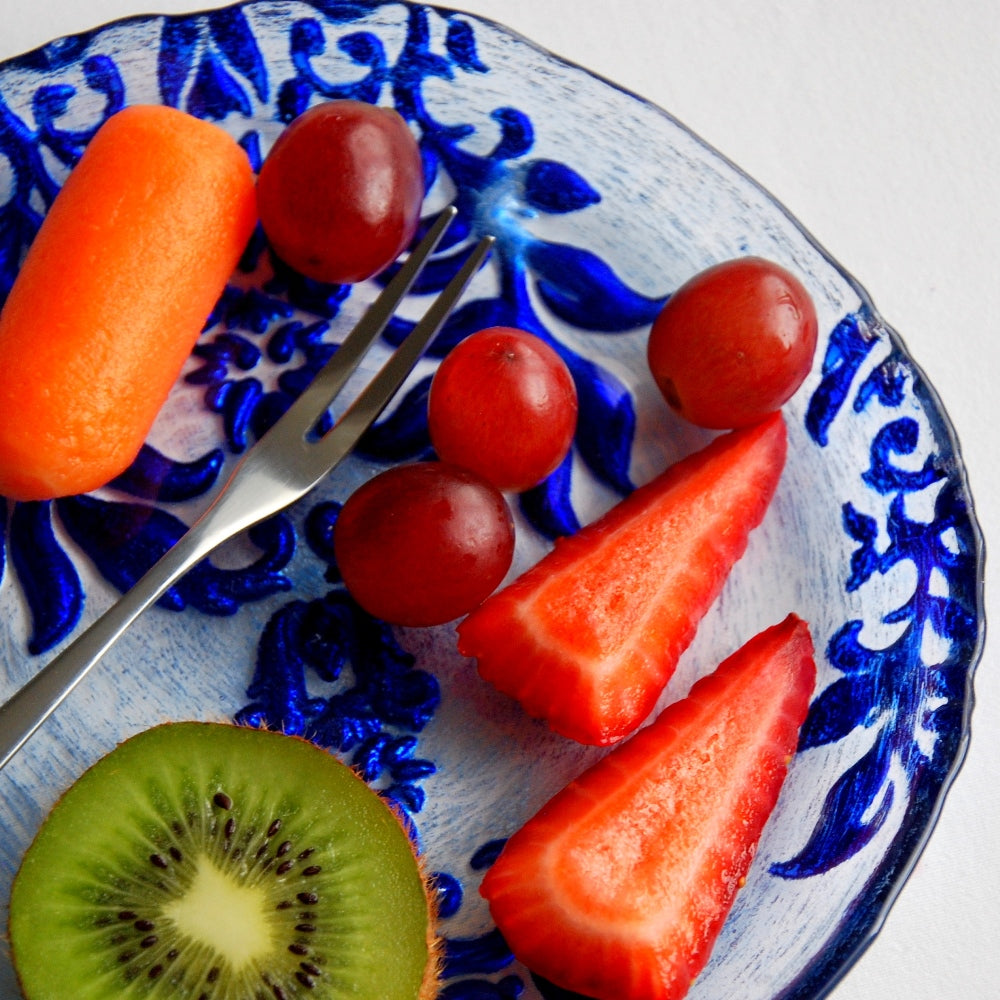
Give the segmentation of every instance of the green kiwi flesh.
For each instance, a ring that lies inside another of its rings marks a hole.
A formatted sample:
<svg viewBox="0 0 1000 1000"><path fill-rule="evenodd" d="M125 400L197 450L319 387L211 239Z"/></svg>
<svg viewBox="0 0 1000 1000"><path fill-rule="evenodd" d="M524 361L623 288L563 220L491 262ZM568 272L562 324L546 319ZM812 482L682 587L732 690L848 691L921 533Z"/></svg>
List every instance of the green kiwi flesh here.
<svg viewBox="0 0 1000 1000"><path fill-rule="evenodd" d="M387 804L348 767L314 744L278 733L214 723L164 724L130 738L88 770L57 803L26 853L11 891L9 929L12 958L27 1000L96 1000L139 997L203 1000L291 1000L302 997L362 1000L414 1000L435 995L433 919L423 874L406 832Z"/></svg>

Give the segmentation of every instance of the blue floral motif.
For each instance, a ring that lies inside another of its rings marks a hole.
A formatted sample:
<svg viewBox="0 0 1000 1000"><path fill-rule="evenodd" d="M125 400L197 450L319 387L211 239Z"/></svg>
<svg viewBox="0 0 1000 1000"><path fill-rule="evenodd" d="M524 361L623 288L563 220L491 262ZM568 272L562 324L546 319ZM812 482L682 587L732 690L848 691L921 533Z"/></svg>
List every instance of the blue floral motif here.
<svg viewBox="0 0 1000 1000"><path fill-rule="evenodd" d="M291 601L272 615L259 643L256 671L248 692L253 701L237 714L238 721L305 736L343 755L408 818L422 809L425 797L420 782L435 772L433 763L416 757L417 735L432 718L440 699L439 685L433 675L414 667L414 657L402 649L389 627L361 611L343 587L334 561L332 540L339 504L327 502L315 505L306 516L305 538L314 555L327 564L326 578L337 586L319 599ZM309 693L309 680L338 684L331 695L319 696Z"/></svg>
<svg viewBox="0 0 1000 1000"><path fill-rule="evenodd" d="M11 195L0 208L0 305L6 299L27 248L33 240L45 211L55 198L61 184L48 165L48 155L65 168L72 167L99 126L124 104L124 86L117 68L109 58L95 55L84 60L82 67L84 80L90 89L106 97L105 108L89 129L62 129L58 123L77 89L65 84L51 84L39 87L34 96L32 110L36 124L34 129L16 115L0 97L0 148L8 160L12 171Z"/></svg>
<svg viewBox="0 0 1000 1000"><path fill-rule="evenodd" d="M431 881L438 891L439 918L442 922L443 960L442 977L446 982L439 993L439 1000L515 1000L523 994L525 986L522 976L514 974L501 975L499 979L485 978L501 974L514 963L514 957L503 937L495 928L473 937L452 937L447 934L447 920L460 912L463 902L462 882L447 873L435 873ZM478 849L470 860L469 867L474 872L481 871L493 863L502 845L503 841L491 841Z"/></svg>
<svg viewBox="0 0 1000 1000"><path fill-rule="evenodd" d="M830 639L825 652L840 676L816 697L800 736L801 751L838 742L860 728L873 732L872 746L830 789L811 838L795 857L771 866L775 874L794 879L819 874L855 855L884 827L898 793L906 791L906 812L922 811L921 787L940 787L956 751L955 741L962 728L954 714L963 703L969 679L964 665L972 659L976 637L976 598L973 592L975 539L965 497L950 477L949 461L932 451L918 468L900 468L896 456L913 455L921 445L922 429L911 416L893 416L872 436L870 466L860 476L873 495L891 498L884 522L846 502L841 513L844 531L856 544L844 586L852 592L905 561L915 567L916 579L911 597L882 616L881 624L903 626L896 639L884 648L870 649L860 640L864 621L848 621ZM856 385L852 407L858 413L878 402L890 413L904 401L906 390L919 395L920 384L906 385L905 368L894 348L862 379L859 372L886 337L868 311L846 317L830 337L819 386L814 393L807 414L807 427L817 444L827 446L837 416ZM908 513L907 500L936 488L932 519L919 521ZM903 822L893 853L905 856L918 823ZM939 660L924 653L928 632L947 644L947 653ZM893 763L901 766L908 787L900 790L891 776ZM912 719L920 719L921 731L913 732Z"/></svg>
<svg viewBox="0 0 1000 1000"><path fill-rule="evenodd" d="M129 589L186 531L186 525L165 510L149 504L103 500L87 495L56 500L61 523L71 537L90 558L103 577L121 591ZM180 612L189 604L208 614L233 615L243 602L289 589L291 583L280 571L287 563L294 547L292 529L285 518L279 516L250 528L249 538L263 550L262 556L249 566L236 571L217 569L208 558L198 564L160 598L159 606Z"/></svg>
<svg viewBox="0 0 1000 1000"><path fill-rule="evenodd" d="M214 449L189 463L172 460L145 443L132 465L111 483L114 488L135 497L167 503L182 502L203 495L215 483L224 461L224 452L220 449Z"/></svg>
<svg viewBox="0 0 1000 1000"><path fill-rule="evenodd" d="M78 622L84 603L83 589L75 568L55 538L50 516L51 502L15 503L11 516L11 533L10 542L12 563L22 585L31 614L33 630L28 642L29 652L36 654L49 648Z"/></svg>
<svg viewBox="0 0 1000 1000"><path fill-rule="evenodd" d="M165 18L158 59L158 79L163 102L183 109L198 117L222 121L231 111L250 117L254 106L241 80L250 85L257 99L265 102L268 98L267 70L251 29L242 10L237 7L227 7L209 13L198 19L181 16Z"/></svg>

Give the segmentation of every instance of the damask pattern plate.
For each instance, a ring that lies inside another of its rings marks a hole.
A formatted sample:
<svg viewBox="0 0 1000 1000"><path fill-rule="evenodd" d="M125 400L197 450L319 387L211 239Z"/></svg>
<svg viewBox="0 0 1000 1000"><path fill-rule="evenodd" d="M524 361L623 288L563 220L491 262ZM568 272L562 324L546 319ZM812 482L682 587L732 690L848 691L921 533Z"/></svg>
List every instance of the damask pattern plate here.
<svg viewBox="0 0 1000 1000"><path fill-rule="evenodd" d="M558 347L578 383L582 416L572 455L544 485L515 500L519 540L514 571L708 437L670 416L644 367L644 336L665 298L691 274L720 259L750 253L777 260L801 276L817 303L822 335L814 369L787 408L790 457L776 500L663 696L670 701L750 636L794 610L809 621L819 655L819 683L787 785L710 964L691 990L692 1000L816 998L827 993L876 932L929 833L967 743L973 673L982 642L982 546L955 438L932 387L861 289L768 194L664 112L494 24L451 10L390 0L255 0L183 17L140 16L59 41L0 65L0 297L5 295L46 208L100 122L126 103L166 103L222 124L258 164L285 123L314 101L347 95L398 107L420 139L428 179L427 212L454 201L460 222L412 295L411 312L447 281L468 242L486 231L498 237L494 255L394 406L322 489L195 570L146 615L1 776L0 892L5 897L23 851L61 790L120 739L165 719L232 719L305 733L354 764L409 817L439 886L446 953L444 996L456 1000L566 997L512 959L475 889L505 836L600 752L555 737L485 685L455 650L453 627L394 631L358 612L345 594L332 559L329 528L349 490L382 467L429 454L424 405L433 367L450 346L477 327L503 322L532 329ZM6 696L135 579L201 509L227 466L306 384L378 288L320 286L288 272L255 238L136 463L114 483L92 495L4 506L0 696ZM13 971L0 957L0 995L16 995ZM407 328L406 310L386 335L386 352Z"/></svg>

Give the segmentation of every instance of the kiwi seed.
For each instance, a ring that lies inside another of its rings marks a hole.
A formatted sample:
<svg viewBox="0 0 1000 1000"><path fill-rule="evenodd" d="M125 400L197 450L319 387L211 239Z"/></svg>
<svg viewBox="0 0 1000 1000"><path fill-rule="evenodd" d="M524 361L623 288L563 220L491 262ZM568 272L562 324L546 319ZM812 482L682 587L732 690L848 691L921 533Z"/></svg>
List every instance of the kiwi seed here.
<svg viewBox="0 0 1000 1000"><path fill-rule="evenodd" d="M26 854L11 891L9 934L14 965L27 1000L184 997L193 1000L297 1000L302 997L363 1000L428 1000L436 994L437 960L428 890L411 842L391 809L348 767L308 741L270 732L215 723L176 723L156 727L126 741L86 772L56 805Z"/></svg>

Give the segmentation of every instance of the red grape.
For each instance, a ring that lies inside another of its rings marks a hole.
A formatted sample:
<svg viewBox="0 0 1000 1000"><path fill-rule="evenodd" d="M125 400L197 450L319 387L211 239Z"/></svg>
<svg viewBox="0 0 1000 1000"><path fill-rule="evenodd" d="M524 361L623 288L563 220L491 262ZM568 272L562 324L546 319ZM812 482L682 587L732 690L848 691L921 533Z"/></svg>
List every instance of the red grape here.
<svg viewBox="0 0 1000 1000"><path fill-rule="evenodd" d="M502 494L474 473L440 462L427 461L396 466L367 481L346 500L334 528L335 557L345 584L357 603L374 616L401 626L426 626L448 622L472 610L500 584L511 564L514 547L514 522Z"/></svg>
<svg viewBox="0 0 1000 1000"><path fill-rule="evenodd" d="M353 100L335 100L311 107L294 120L277 139L263 163L258 180L258 211L265 235L280 258L304 275L324 282L351 283L366 279L387 267L411 241L417 228L424 192L422 162L418 144L403 118L396 111Z"/></svg>
<svg viewBox="0 0 1000 1000"><path fill-rule="evenodd" d="M652 325L648 345L649 368L667 402L686 419L705 428L727 429L750 425L781 408L800 386L811 367L817 340L817 317L812 300L799 279L778 265L753 256L724 262L695 275L672 295Z"/></svg>
<svg viewBox="0 0 1000 1000"><path fill-rule="evenodd" d="M568 368L553 348L536 336L515 328L495 327L474 333L454 347L441 363L432 382L428 406L429 429L434 448L443 460L475 471L502 490L522 491L538 484L558 466L568 452L576 428L577 394Z"/></svg>

